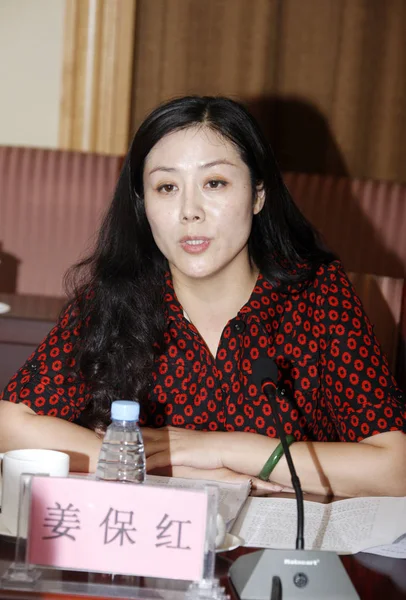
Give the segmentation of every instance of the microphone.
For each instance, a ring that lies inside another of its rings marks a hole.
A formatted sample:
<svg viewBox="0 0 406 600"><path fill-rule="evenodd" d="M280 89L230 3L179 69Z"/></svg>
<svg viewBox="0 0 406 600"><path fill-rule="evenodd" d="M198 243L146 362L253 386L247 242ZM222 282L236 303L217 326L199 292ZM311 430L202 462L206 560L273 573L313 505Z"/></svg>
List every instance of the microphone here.
<svg viewBox="0 0 406 600"><path fill-rule="evenodd" d="M260 358L256 364L258 371L264 371L268 366L269 377L261 377L260 384L260 388L268 399L271 405L276 429L278 437L282 445L287 462L291 477L291 482L295 493L297 505L297 525L296 548L298 550L304 549L304 508L303 493L300 481L293 462L289 446L287 442L283 424L278 415L278 409L277 400L279 391L276 383L278 379L278 369L276 364L272 359Z"/></svg>
<svg viewBox="0 0 406 600"><path fill-rule="evenodd" d="M254 362L253 379L257 386L267 397L271 405L276 431L283 448L290 473L297 504L297 525L296 550L265 549L246 554L236 559L229 570L229 576L240 600L268 600L275 598L282 600L345 600L361 600L358 595L336 552L304 550L304 505L302 489L286 439L283 423L279 414L278 399L283 395L278 386L278 368L274 360L261 357Z"/></svg>

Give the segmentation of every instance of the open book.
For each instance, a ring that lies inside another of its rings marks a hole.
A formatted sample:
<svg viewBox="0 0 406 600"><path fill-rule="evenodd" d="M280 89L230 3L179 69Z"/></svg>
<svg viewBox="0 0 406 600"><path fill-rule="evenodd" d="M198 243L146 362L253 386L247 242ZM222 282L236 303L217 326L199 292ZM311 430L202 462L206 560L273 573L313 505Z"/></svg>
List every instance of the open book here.
<svg viewBox="0 0 406 600"><path fill-rule="evenodd" d="M226 524L226 531L229 531L242 508L250 492L250 485L248 481L245 483L230 483L218 481L198 480L182 478L147 475L146 481L149 485L153 485L177 487L192 489L199 489L206 485L216 485L219 490L219 502L218 511L223 518Z"/></svg>
<svg viewBox="0 0 406 600"><path fill-rule="evenodd" d="M378 497L347 499L326 504L305 501L305 548L329 550L344 554L351 554L374 547L391 544L406 532L406 498ZM296 515L296 500L281 498L263 498L249 497L232 528L232 533L241 537L245 546L265 548L284 548L293 549L295 544L297 520ZM379 554L379 547L374 551Z"/></svg>

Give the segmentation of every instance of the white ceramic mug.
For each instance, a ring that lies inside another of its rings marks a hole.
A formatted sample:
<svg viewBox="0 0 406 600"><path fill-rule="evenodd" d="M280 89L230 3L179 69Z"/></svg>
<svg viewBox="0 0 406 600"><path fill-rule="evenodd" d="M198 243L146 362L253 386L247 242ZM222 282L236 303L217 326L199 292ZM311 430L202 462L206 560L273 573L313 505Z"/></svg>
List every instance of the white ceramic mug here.
<svg viewBox="0 0 406 600"><path fill-rule="evenodd" d="M69 473L69 455L58 451L42 449L23 449L9 451L4 454L2 464L2 496L1 511L3 524L10 532L13 536L17 534L17 525L19 501L20 483L22 473L35 474L42 474L52 476L67 477Z"/></svg>

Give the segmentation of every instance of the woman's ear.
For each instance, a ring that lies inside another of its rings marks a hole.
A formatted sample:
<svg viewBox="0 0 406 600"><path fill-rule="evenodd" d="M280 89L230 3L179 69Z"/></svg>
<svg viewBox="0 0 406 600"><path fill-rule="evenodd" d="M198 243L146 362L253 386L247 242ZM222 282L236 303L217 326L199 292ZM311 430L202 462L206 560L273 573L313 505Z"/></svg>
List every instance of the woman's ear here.
<svg viewBox="0 0 406 600"><path fill-rule="evenodd" d="M266 197L264 186L262 183L256 187L256 195L253 206L253 212L254 214L258 214L262 209L264 205L265 201L265 195Z"/></svg>

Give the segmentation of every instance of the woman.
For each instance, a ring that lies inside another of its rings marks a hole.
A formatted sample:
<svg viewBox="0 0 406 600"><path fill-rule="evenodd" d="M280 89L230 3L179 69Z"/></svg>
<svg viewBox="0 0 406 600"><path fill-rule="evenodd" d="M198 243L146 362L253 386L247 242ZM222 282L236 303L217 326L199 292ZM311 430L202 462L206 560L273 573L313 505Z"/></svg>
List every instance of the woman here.
<svg viewBox="0 0 406 600"><path fill-rule="evenodd" d="M107 425L112 398L140 399L149 471L171 468L175 475L231 480L242 477L269 479L268 490L291 485L286 461L280 454L274 418L280 418L294 443L290 448L305 491L341 495L406 495L406 467L405 404L361 305L339 262L327 251L288 194L270 148L251 116L238 104L226 98L186 97L160 106L143 122L132 143L110 208L104 220L93 256L78 266L83 278L56 327L6 387L0 407L0 447L52 447L70 452L72 470L94 470L101 442L97 433ZM258 366L266 359L278 365L278 385L282 395L279 414L275 416L258 383ZM268 457L277 463L270 471Z"/></svg>

